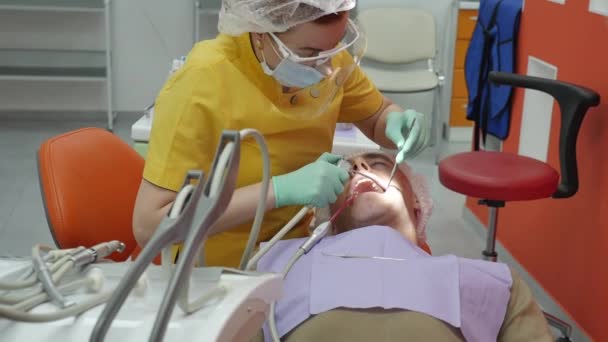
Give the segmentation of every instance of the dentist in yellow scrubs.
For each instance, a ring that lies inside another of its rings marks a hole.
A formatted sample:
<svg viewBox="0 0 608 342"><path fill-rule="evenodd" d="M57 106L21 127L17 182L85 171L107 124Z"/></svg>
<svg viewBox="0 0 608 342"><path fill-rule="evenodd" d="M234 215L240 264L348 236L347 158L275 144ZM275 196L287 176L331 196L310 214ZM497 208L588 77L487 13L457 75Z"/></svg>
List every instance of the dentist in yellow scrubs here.
<svg viewBox="0 0 608 342"><path fill-rule="evenodd" d="M268 240L304 206L324 207L335 201L350 176L336 164L341 157L330 154L336 122L353 123L368 137L383 147L399 149L398 162L416 155L427 145L427 122L424 115L411 110L405 111L383 96L357 65L365 50L365 37L348 15L357 0L223 0L219 20L219 35L214 39L197 43L189 54L183 67L169 79L158 96L144 172L133 215L133 232L142 248L152 236L157 226L172 204L187 172L192 169L209 170L223 130L257 129L264 135L270 152L272 183L267 199L267 211L260 235L260 241ZM260 193L262 163L259 150L253 141L243 141L241 149L241 161L236 191L225 213L217 222L205 248L206 265L237 266L246 243ZM294 229L287 237L303 237L306 229Z"/></svg>

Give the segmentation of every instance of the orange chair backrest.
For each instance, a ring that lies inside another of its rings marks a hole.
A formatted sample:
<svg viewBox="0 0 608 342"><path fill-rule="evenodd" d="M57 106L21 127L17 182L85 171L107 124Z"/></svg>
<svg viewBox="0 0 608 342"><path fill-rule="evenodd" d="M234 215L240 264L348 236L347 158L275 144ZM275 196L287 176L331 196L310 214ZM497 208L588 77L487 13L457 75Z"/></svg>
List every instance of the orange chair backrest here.
<svg viewBox="0 0 608 342"><path fill-rule="evenodd" d="M127 259L136 245L132 230L132 215L136 197L142 177L144 160L137 152L119 138L105 130L98 128L84 128L57 136L43 142L38 153L38 168L41 190L49 227L56 244L61 248L70 248L78 246L89 247L101 242L116 240L124 242L127 249L122 253L115 253L109 257L117 261Z"/></svg>

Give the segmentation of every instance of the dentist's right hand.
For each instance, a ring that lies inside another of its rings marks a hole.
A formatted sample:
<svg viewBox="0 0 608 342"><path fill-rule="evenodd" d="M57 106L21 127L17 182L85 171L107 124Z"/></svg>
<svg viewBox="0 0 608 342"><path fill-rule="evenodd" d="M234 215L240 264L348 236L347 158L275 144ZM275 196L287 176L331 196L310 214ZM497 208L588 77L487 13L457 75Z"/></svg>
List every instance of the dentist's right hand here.
<svg viewBox="0 0 608 342"><path fill-rule="evenodd" d="M276 204L276 208L292 205L301 205L321 208L335 202L339 194L343 193L345 183L350 179L349 175L347 171L337 166L338 161L343 157L338 155L327 153L323 153L316 161L290 173L273 177L272 181Z"/></svg>

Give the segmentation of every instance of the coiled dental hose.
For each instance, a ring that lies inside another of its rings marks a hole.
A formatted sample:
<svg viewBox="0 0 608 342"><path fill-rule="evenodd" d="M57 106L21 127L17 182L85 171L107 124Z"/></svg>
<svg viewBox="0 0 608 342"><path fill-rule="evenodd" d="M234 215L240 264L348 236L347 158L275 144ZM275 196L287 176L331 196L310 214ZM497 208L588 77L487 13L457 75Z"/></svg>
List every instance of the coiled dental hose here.
<svg viewBox="0 0 608 342"><path fill-rule="evenodd" d="M43 322L57 320L76 315L105 302L109 297L109 293L99 294L83 303L74 303L65 299L63 295L82 287L86 287L93 292L100 292L103 282L103 275L100 269L94 268L88 272L85 278L58 285L67 273L78 267L92 264L116 251L124 250L124 243L117 241L104 242L89 248L81 247L62 250L54 250L47 246L41 245L35 245L32 250L33 264L22 277L12 282L0 281L0 289L5 290L0 296L0 317L12 320L27 322ZM51 313L35 314L27 311L49 300L58 303L61 310ZM10 291L27 291L19 295L11 294Z"/></svg>
<svg viewBox="0 0 608 342"><path fill-rule="evenodd" d="M92 299L73 305L55 312L47 313L33 313L27 312L32 308L47 301L49 298L47 294L41 293L31 297L19 304L11 307L4 306L0 306L0 317L6 318L12 320L31 323L55 321L77 315L103 303L107 301L112 293L106 292L95 295ZM68 293L85 286L94 291L101 289L103 282L103 275L99 269L95 268L83 279L76 280L58 287L58 292L64 293Z"/></svg>
<svg viewBox="0 0 608 342"><path fill-rule="evenodd" d="M245 270L251 262L251 256L256 245L266 209L266 200L269 189L270 181L270 161L268 148L262 135L257 130L251 129L244 129L239 132L241 141L248 137L253 137L259 146L263 163L262 172L263 170L260 196L254 219L247 243L241 258L239 269ZM213 179L211 179L211 184L209 196L217 196L219 191L219 186L234 147L230 142L223 149L219 157ZM187 185L179 193L169 213L170 217L177 217L186 205L188 197L195 188L191 185ZM302 209L284 228L284 233L280 236L282 237L302 219L308 210ZM162 265L170 273L170 266L164 266L165 264L170 265L171 261L171 254L168 248L164 248L162 255Z"/></svg>
<svg viewBox="0 0 608 342"><path fill-rule="evenodd" d="M249 261L247 265L246 270L252 270L256 267L257 263L270 249L299 223L306 215L311 208L309 207L304 207L270 240L260 248L260 249Z"/></svg>
<svg viewBox="0 0 608 342"><path fill-rule="evenodd" d="M243 270L247 267L258 239L261 226L266 209L266 200L270 183L270 167L269 152L263 136L257 131L250 129L245 129L240 132L241 136L241 140L248 136L252 136L256 141L260 147L262 156L263 166L263 178L261 187L259 203L257 207L253 225L249 237L246 247L243 253L239 267L239 269Z"/></svg>

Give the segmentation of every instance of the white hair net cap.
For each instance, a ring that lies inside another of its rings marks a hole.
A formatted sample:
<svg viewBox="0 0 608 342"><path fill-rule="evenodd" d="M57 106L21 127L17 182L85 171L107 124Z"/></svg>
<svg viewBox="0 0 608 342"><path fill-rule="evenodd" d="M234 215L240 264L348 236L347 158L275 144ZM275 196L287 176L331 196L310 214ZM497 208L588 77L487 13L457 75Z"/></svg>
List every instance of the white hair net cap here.
<svg viewBox="0 0 608 342"><path fill-rule="evenodd" d="M433 207L433 202L430 193L429 187L424 176L413 171L411 167L405 163L401 163L398 168L405 176L409 181L413 191L419 203L420 208L420 212L418 213L416 231L418 242L426 242L426 228L432 213Z"/></svg>
<svg viewBox="0 0 608 342"><path fill-rule="evenodd" d="M299 24L312 21L329 14L350 10L354 8L357 0L223 0L218 25L219 32L230 35L237 36L247 32L265 33L270 32L283 32Z"/></svg>

